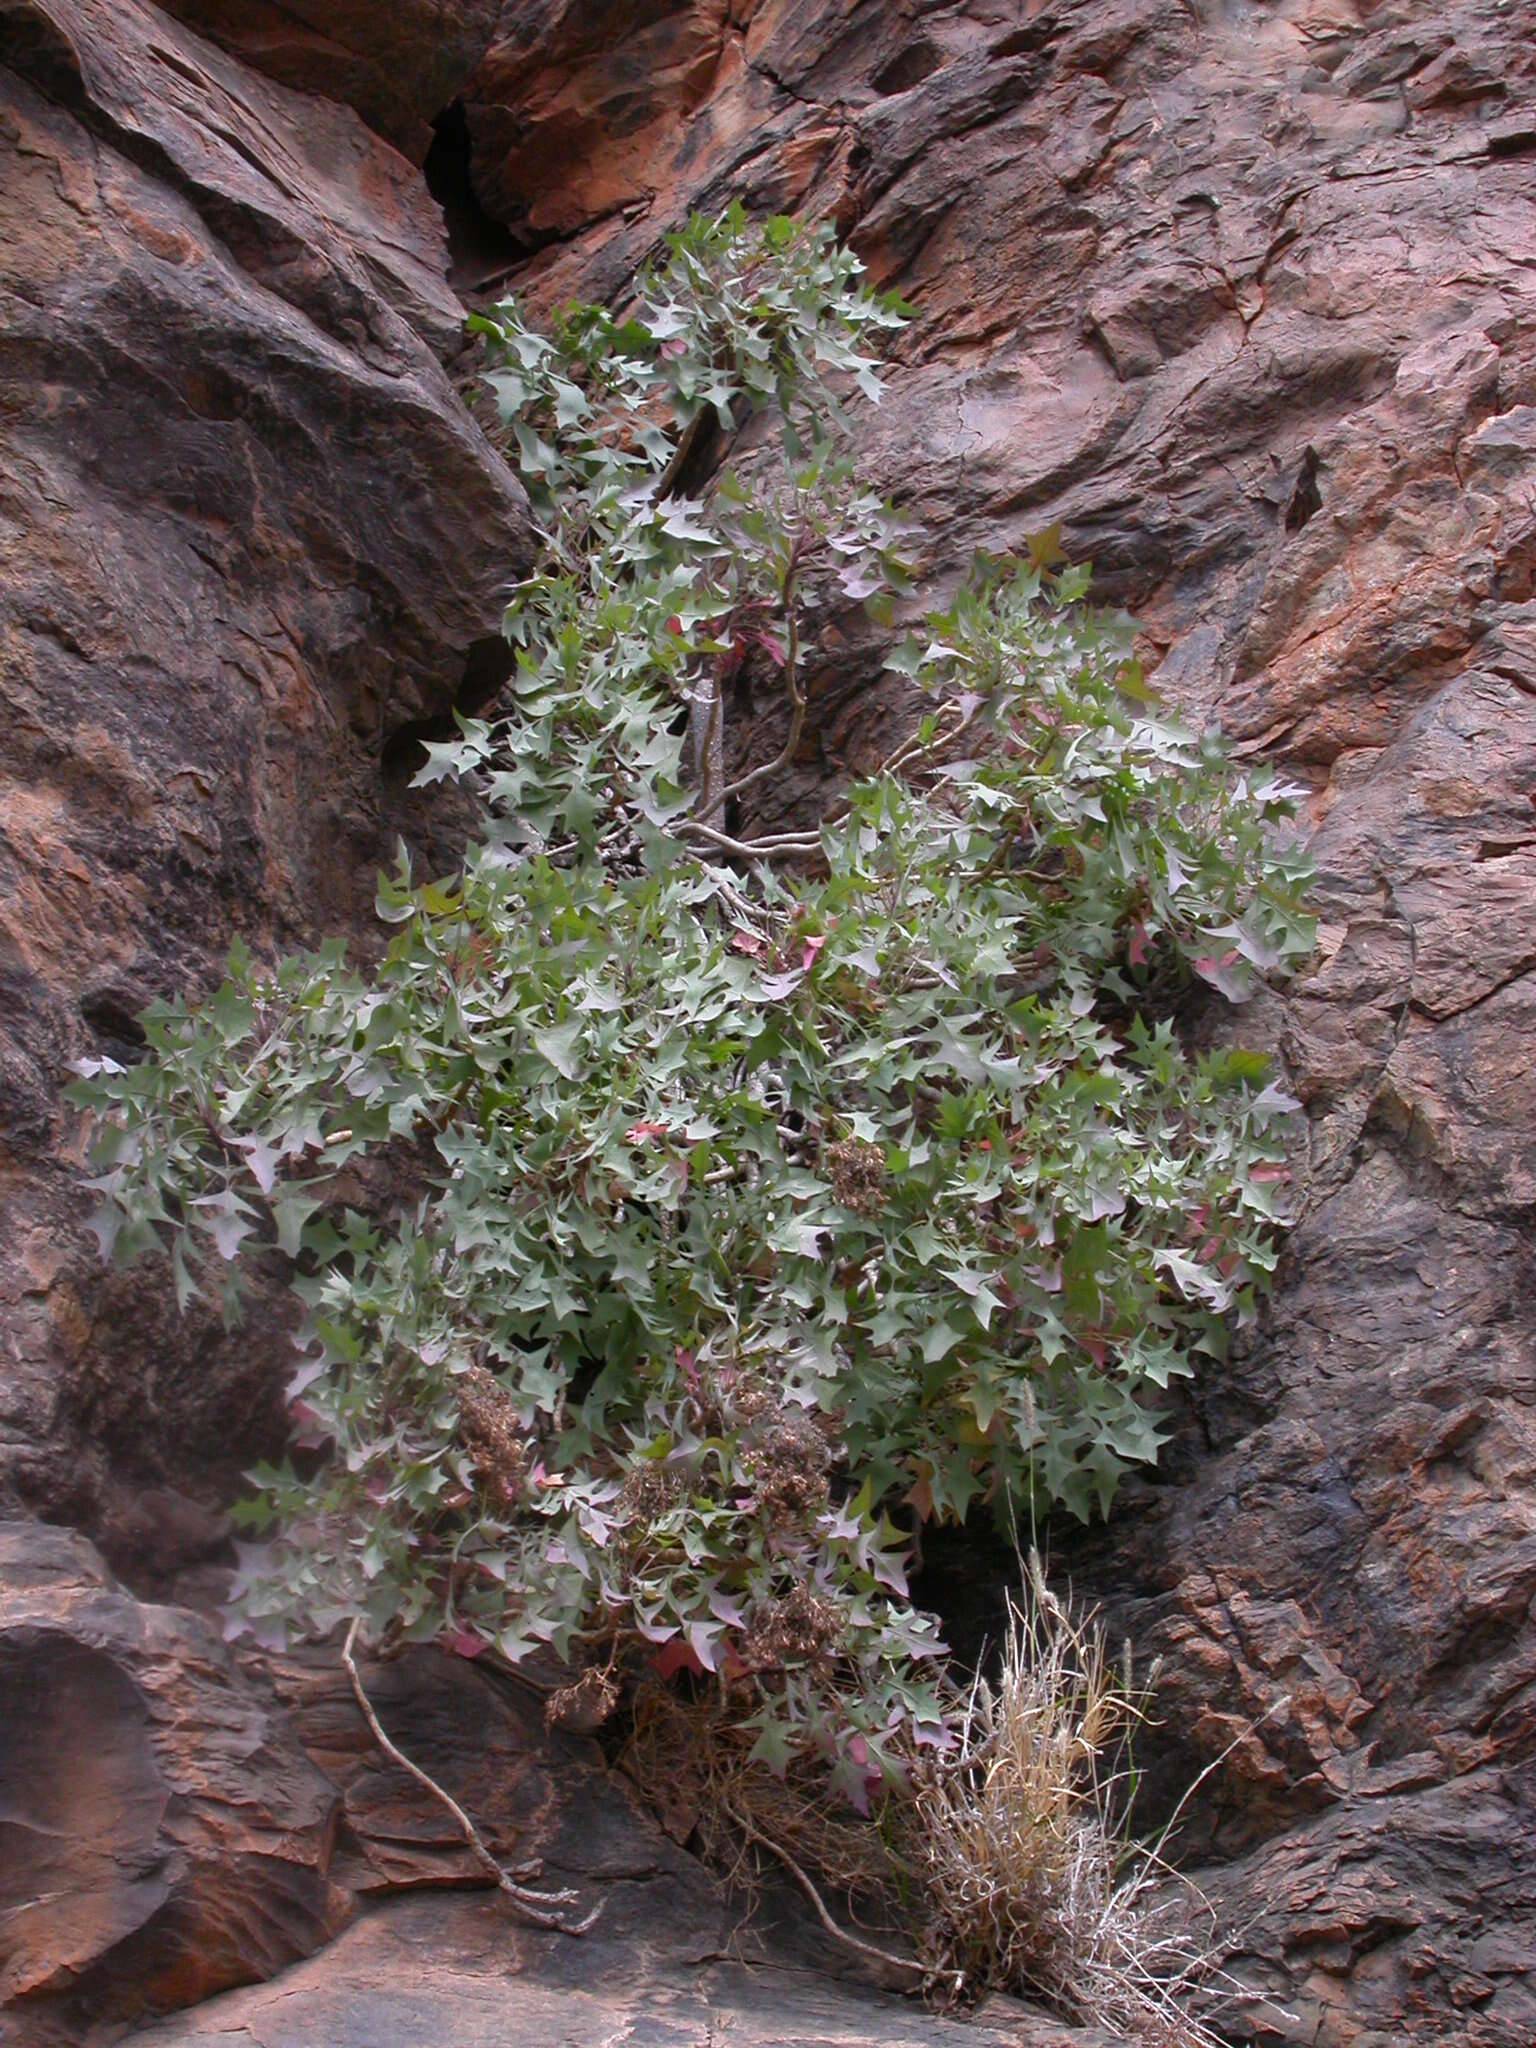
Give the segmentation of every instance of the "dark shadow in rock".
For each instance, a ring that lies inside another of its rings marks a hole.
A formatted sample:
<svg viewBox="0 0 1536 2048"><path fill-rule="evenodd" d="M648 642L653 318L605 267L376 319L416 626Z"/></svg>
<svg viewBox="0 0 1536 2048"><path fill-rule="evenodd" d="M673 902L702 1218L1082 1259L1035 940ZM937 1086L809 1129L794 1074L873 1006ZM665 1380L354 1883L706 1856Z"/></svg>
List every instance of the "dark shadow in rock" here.
<svg viewBox="0 0 1536 2048"><path fill-rule="evenodd" d="M473 183L471 136L464 102L457 98L432 122L433 140L423 167L428 191L442 209L449 240L449 278L454 290L466 296L484 292L526 258L527 248L483 207Z"/></svg>

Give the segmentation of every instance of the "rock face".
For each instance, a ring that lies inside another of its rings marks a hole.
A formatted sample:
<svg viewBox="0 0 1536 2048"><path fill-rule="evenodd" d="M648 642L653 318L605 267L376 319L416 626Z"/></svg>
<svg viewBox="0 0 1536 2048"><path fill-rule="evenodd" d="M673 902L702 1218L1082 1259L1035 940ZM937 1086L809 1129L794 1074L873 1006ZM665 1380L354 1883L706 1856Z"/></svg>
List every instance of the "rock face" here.
<svg viewBox="0 0 1536 2048"><path fill-rule="evenodd" d="M370 10L286 0L179 0L219 49L139 1L2 0L0 639L9 730L0 803L5 1361L0 1449L17 1500L98 1534L141 1586L215 1555L232 1474L268 1433L281 1330L183 1331L145 1282L103 1291L78 1240L61 1061L120 1041L148 995L206 983L232 930L263 946L364 924L371 871L395 831L452 834L380 770L459 694L495 684L476 653L526 541L521 501L438 366L457 332L438 224L415 172L431 117L459 99L476 199L526 259L515 283L539 301L612 293L691 207L746 203L835 216L877 273L921 307L864 452L933 538L938 572L1050 525L1140 617L1166 694L1307 780L1324 931L1313 971L1238 1027L1279 1051L1311 1117L1303 1211L1266 1324L1196 1390L1158 1480L1131 1490L1108 1532L1056 1536L1058 1559L1164 1667L1164 1733L1147 1754L1154 1799L1224 1755L1185 1818L1185 1852L1245 1933L1241 2038L1343 2048L1425 2041L1525 2048L1536 2035L1536 1427L1536 1066L1536 42L1511 0L556 0ZM826 655L800 761L763 796L762 824L802 816L829 775L879 755L901 711L853 642ZM294 1718L348 1807L343 1890L368 1893L452 1863L452 1845L369 1829L371 1767L316 1728L342 1701L279 1673ZM344 1981L444 1942L428 2005L482 1937L437 1901L346 1936ZM344 2039L318 1963L303 1981L310 2033L250 1992L229 2023L261 2041ZM152 1780L132 1717L109 1759L131 1858L154 1821ZM119 1683L61 1649L85 1716Z"/></svg>
<svg viewBox="0 0 1536 2048"><path fill-rule="evenodd" d="M354 108L368 126L419 165L431 147L433 121L451 104L486 49L501 12L501 0L394 0L384 9L369 0L171 0L164 10L219 44L254 69L290 87Z"/></svg>
<svg viewBox="0 0 1536 2048"><path fill-rule="evenodd" d="M0 1524L0 1934L0 2003L19 2005L19 2026L42 2033L56 2017L64 2040L80 2015L126 2018L203 1998L305 1956L345 1924L352 1901L329 1877L338 1806L336 1791L301 1749L287 1717L231 1670L213 1631L185 1611L142 1605L114 1585L82 1538L33 1524Z"/></svg>
<svg viewBox="0 0 1536 2048"><path fill-rule="evenodd" d="M713 1923L709 1898L622 1878L609 1883L604 1921L592 1937L557 1948L558 1937L524 1935L491 1905L425 1899L396 1904L356 1925L327 1953L273 1985L233 1995L129 2037L135 2048L193 2048L208 2041L234 2048L417 2048L421 2042L450 2041L454 2048L588 2048L588 2043L631 2042L650 2048L713 2048L723 2037L739 2048L900 2048L1116 2048L1107 2036L1046 2021L1008 2000L995 1999L974 2018L946 2020L893 1997L838 1984L821 1957L775 1958L749 1966L720 1953L731 1932Z"/></svg>
<svg viewBox="0 0 1536 2048"><path fill-rule="evenodd" d="M107 7L0 0L0 435L0 683L7 726L0 781L0 1269L6 1367L0 1387L0 1487L101 1537L120 1563L170 1567L199 1551L234 1472L273 1431L281 1338L267 1321L233 1342L214 1326L183 1328L154 1280L104 1287L79 1236L74 1135L57 1097L69 1058L123 1048L150 998L209 985L237 932L259 950L368 925L375 871L423 821L390 748L499 678L499 590L527 549L525 500L457 398L437 354L457 346L463 314L445 285L443 224L413 169L346 110L275 86L135 0ZM165 1497L145 1516L143 1488Z"/></svg>

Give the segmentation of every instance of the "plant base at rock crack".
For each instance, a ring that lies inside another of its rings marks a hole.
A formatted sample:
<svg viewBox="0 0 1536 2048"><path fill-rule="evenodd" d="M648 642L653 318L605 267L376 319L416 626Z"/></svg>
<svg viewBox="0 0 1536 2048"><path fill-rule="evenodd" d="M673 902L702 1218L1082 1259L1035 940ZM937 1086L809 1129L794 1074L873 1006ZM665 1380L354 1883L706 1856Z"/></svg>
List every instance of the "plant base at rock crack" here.
<svg viewBox="0 0 1536 2048"><path fill-rule="evenodd" d="M897 320L826 231L732 213L679 235L626 314L578 307L544 337L508 306L479 322L546 546L507 614L518 663L507 715L432 746L421 780L465 776L485 797L484 833L454 877L417 886L403 861L378 900L397 936L375 975L352 974L338 946L267 969L242 957L209 1005L151 1010L141 1064L90 1063L77 1098L100 1113L97 1232L122 1256L169 1244L178 1292L234 1299L242 1256L275 1246L309 1312L292 1398L296 1458L259 1472L233 1608L258 1636L356 1623L380 1645L441 1635L463 1654L521 1659L541 1644L580 1667L700 1680L772 1770L811 1756L854 1809L910 1785L909 1752L946 1741L934 1625L908 1604L895 1509L948 1518L1017 1496L1106 1509L1122 1469L1156 1455L1155 1393L1249 1313L1272 1265L1289 1101L1253 1054L1187 1054L1156 1004L1168 981L1194 974L1234 1000L1309 949L1302 862L1277 842L1291 793L1166 717L1140 675L1126 622L1088 611L1083 573L982 560L956 600L890 649L926 707L878 773L847 788L816 832L728 830L761 767L731 757L729 693L745 667L780 688L792 737L813 717L817 649L841 620L910 599L901 514L859 484L849 392L880 393L866 338ZM701 420L727 445L759 406L778 409L784 448L716 481L687 475ZM682 726L701 705L710 741L688 772Z"/></svg>
<svg viewBox="0 0 1536 2048"><path fill-rule="evenodd" d="M978 1675L955 1716L956 1745L924 1774L904 1836L924 1947L936 1980L955 1982L971 1995L997 1987L1040 1999L1058 2013L1164 2048L1219 2048L1219 2037L1195 2011L1215 2004L1226 1949L1209 1906L1148 1847L1128 1837L1127 1818L1135 1783L1131 1741L1150 1704L1150 1692L1133 1680L1130 1644L1117 1670L1095 1617L1075 1617L1048 1588L1038 1558L1032 1556L1023 1604L1012 1602L995 1682Z"/></svg>

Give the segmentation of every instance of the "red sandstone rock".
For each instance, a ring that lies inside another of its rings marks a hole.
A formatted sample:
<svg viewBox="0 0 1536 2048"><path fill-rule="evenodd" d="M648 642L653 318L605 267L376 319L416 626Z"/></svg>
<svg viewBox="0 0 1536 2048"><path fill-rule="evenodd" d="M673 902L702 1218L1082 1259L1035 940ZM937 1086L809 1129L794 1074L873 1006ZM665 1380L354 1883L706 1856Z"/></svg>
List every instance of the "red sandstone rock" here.
<svg viewBox="0 0 1536 2048"><path fill-rule="evenodd" d="M71 1059L131 1042L134 1016L154 995L210 986L233 935L264 951L370 925L375 873L403 832L443 858L452 814L423 812L390 746L477 689L487 648L499 656L500 589L527 550L526 501L461 404L437 357L456 345L462 314L445 284L442 224L411 167L343 109L272 85L145 5L0 1L0 439L0 694L6 718L0 769L0 1302L5 1328L0 1410L0 1486L99 1535L128 1569L175 1564L112 1539L135 1491L156 1484L217 1512L251 1455L281 1431L282 1318L267 1310L234 1339L206 1319L183 1324L152 1272L106 1283L79 1228L77 1135L58 1098Z"/></svg>
<svg viewBox="0 0 1536 2048"><path fill-rule="evenodd" d="M351 1901L328 1877L338 1805L336 1791L306 1757L285 1717L231 1669L212 1630L185 1611L141 1605L111 1583L88 1544L64 1531L8 1522L0 1532L0 2005L16 2008L0 2028L44 2035L55 2012L68 2012L62 2037L92 2017L123 2018L174 2007L273 1973L334 1935L350 1915Z"/></svg>
<svg viewBox="0 0 1536 2048"><path fill-rule="evenodd" d="M1254 2039L1358 2048L1405 2040L1526 2048L1536 2035L1532 1593L1536 1591L1536 1288L1532 1272L1536 792L1536 53L1522 9L1499 0L1284 0L1241 10L1162 0L508 0L490 24L463 10L441 71L413 72L424 8L398 9L401 42L369 44L356 12L197 0L200 21L269 68L351 102L417 154L435 94L463 91L479 197L530 253L518 283L540 301L615 291L690 208L727 200L831 214L921 309L866 452L933 537L939 571L1051 524L1140 615L1167 694L1309 778L1324 930L1313 971L1238 1027L1279 1048L1311 1118L1305 1206L1266 1325L1195 1389L1158 1482L1133 1488L1107 1534L1057 1534L1057 1557L1166 1668L1164 1729L1145 1750L1154 1805L1236 1741L1186 1817L1184 1848L1249 1932L1238 1973L1295 2018L1251 2006ZM198 1507L153 1570L202 1557L236 1464L261 1442L280 1333L259 1326L239 1346L177 1327L143 1289L103 1297L75 1240L58 1067L152 992L202 978L232 927L266 944L366 920L367 873L403 811L374 771L380 739L446 705L520 541L518 502L418 339L447 348L454 311L430 285L434 231L401 165L339 107L286 95L129 0L114 10L3 0L4 215L0 600L9 727L4 1143L5 1459L40 1503L143 1548L133 1505L147 1481ZM801 760L761 798L763 823L801 817L906 714L855 620L825 663ZM370 1884L455 1868L429 1817L386 1849L392 1793L359 1757L347 1788ZM745 755L772 747L778 706L742 698L733 741ZM303 1987L321 2039L360 1978ZM265 2041L277 2007L249 1994L238 2024Z"/></svg>
<svg viewBox="0 0 1536 2048"><path fill-rule="evenodd" d="M384 7L367 0L170 0L165 11L214 40L256 70L301 91L351 105L374 130L418 164L424 160L432 139L431 122L455 99L466 76L484 52L500 11L500 0L392 0Z"/></svg>

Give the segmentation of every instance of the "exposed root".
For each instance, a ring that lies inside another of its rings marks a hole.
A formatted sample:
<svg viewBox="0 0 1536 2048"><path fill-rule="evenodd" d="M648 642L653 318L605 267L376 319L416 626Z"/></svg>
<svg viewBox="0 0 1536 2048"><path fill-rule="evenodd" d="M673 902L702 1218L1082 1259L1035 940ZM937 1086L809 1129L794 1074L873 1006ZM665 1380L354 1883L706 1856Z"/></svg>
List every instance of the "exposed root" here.
<svg viewBox="0 0 1536 2048"><path fill-rule="evenodd" d="M400 1750L385 1731L363 1685L354 1654L361 1618L353 1617L340 1653L359 1707L380 1750L428 1792L452 1815L477 1863L507 1897L521 1918L539 1928L576 1937L588 1931L601 1913L601 1901L578 1921L565 1918L559 1910L579 1903L575 1890L542 1891L530 1889L518 1882L498 1861L466 1812L442 1786ZM523 1866L520 1875L537 1875L537 1866Z"/></svg>
<svg viewBox="0 0 1536 2048"><path fill-rule="evenodd" d="M925 1964L915 1958L901 1955L866 1941L838 1923L830 1912L813 1880L783 1844L769 1837L743 1812L728 1803L723 1810L748 1841L768 1851L790 1872L809 1900L823 1926L833 1938L860 1956L919 1980L926 1981L931 1974Z"/></svg>

